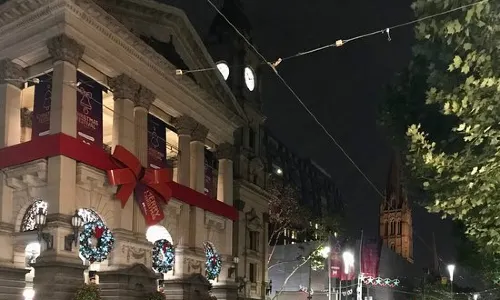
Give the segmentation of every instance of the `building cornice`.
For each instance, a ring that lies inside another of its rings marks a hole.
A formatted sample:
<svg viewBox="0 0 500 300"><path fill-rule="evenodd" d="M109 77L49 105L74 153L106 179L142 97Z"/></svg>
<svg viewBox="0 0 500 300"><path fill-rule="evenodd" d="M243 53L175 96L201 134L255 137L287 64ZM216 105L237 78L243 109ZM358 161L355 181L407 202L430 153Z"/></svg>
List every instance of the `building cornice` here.
<svg viewBox="0 0 500 300"><path fill-rule="evenodd" d="M12 0L0 6L0 53L0 57L16 58L26 54L31 59L17 59L31 65L48 58L47 50L40 50L47 39L63 33L86 45L83 61L93 61L107 69L106 75L115 76L121 73L126 73L154 92L162 101L156 101L155 105L175 116L189 114L210 129L210 139L217 143L233 141L232 132L242 124L242 119L232 112L221 102L216 100L188 77L175 75L175 67L131 32L122 24L93 2L88 0L35 0ZM59 26L64 22L66 26Z"/></svg>

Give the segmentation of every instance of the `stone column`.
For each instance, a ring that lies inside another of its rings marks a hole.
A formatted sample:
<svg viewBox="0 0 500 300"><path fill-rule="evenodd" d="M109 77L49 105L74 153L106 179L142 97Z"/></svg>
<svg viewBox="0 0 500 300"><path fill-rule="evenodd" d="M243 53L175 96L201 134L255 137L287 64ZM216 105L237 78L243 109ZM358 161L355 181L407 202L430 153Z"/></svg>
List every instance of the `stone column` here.
<svg viewBox="0 0 500 300"><path fill-rule="evenodd" d="M135 128L135 151L136 155L139 159L144 167L148 167L148 112L152 103L155 99L155 95L145 87L141 86L135 98L134 116ZM138 205L134 200L134 206L133 210L134 216L134 226L133 231L139 233L146 233L146 227L145 220Z"/></svg>
<svg viewBox="0 0 500 300"><path fill-rule="evenodd" d="M205 141L208 134L208 129L201 124L197 124L193 130L191 136L190 150L191 154L190 161L190 187L195 190L201 193L204 193L205 161Z"/></svg>
<svg viewBox="0 0 500 300"><path fill-rule="evenodd" d="M6 59L0 61L0 132L0 148L11 146L20 143L21 131L20 109L21 107L21 88L26 74L22 67ZM13 79L20 79L19 81L11 80Z"/></svg>
<svg viewBox="0 0 500 300"><path fill-rule="evenodd" d="M234 148L230 143L224 143L219 146L217 150L218 166L217 198L217 199L232 206L233 204L233 170Z"/></svg>
<svg viewBox="0 0 500 300"><path fill-rule="evenodd" d="M112 90L114 99L113 129L112 140L112 146L121 145L133 153L135 153L135 138L134 113L135 99L139 90L139 84L134 80L126 75L122 74L109 80L109 85Z"/></svg>
<svg viewBox="0 0 500 300"><path fill-rule="evenodd" d="M52 87L52 93L50 113L50 134L64 133L70 136L76 137L77 110L77 97L76 84L77 66L83 54L84 48L74 40L65 35L62 35L51 38L47 42L48 53L52 56L53 62ZM71 215L74 213L76 192L76 161L70 158L63 156L56 156L48 159L48 169L47 194L44 200L48 202L48 214L54 214Z"/></svg>
<svg viewBox="0 0 500 300"><path fill-rule="evenodd" d="M177 182L182 185L190 187L190 149L191 135L193 130L196 125L196 121L190 117L186 116L182 116L174 120L175 126L177 128L178 140L178 148L179 152L178 156L177 173Z"/></svg>
<svg viewBox="0 0 500 300"><path fill-rule="evenodd" d="M76 205L75 201L76 195L76 160L62 156L48 158L47 192L44 200L48 202L47 232L53 236L53 249L43 250L34 267L35 271L34 284L37 300L59 300L71 298L79 285L83 284L83 266L75 251L71 252L64 250L64 237L71 232L70 225L70 217L74 211ZM77 108L77 92L76 87L77 67L85 48L66 35L60 35L47 40L47 48L53 60L52 87L52 93L50 115L50 134L63 133L76 138ZM42 240L42 250L46 243Z"/></svg>

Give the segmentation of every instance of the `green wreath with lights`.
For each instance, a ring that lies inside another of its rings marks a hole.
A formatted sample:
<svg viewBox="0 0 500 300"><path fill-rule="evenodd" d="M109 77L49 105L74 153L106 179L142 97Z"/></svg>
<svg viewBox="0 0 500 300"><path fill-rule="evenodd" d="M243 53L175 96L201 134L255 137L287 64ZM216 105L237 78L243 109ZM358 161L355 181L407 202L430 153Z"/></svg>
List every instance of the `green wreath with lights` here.
<svg viewBox="0 0 500 300"><path fill-rule="evenodd" d="M153 247L152 260L153 269L159 273L166 273L172 270L174 265L175 257L175 251L173 246L168 240L164 239L160 239L155 242Z"/></svg>
<svg viewBox="0 0 500 300"><path fill-rule="evenodd" d="M222 263L221 256L216 252L215 248L211 242L205 242L204 245L206 260L205 266L207 275L207 279L212 280L213 280L218 277L221 271L222 267Z"/></svg>
<svg viewBox="0 0 500 300"><path fill-rule="evenodd" d="M79 238L80 244L79 251L82 257L92 263L97 262L101 262L107 259L113 247L114 243L114 238L112 232L106 227L102 221L96 221L94 222L89 222L85 224ZM95 238L97 241L95 247L92 243L92 238Z"/></svg>

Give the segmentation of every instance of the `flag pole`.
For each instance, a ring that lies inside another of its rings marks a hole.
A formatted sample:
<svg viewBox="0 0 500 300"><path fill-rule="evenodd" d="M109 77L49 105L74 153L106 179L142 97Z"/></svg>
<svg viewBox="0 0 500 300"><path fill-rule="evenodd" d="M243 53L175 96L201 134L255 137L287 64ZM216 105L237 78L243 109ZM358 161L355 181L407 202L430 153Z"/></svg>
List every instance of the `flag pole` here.
<svg viewBox="0 0 500 300"><path fill-rule="evenodd" d="M362 254L363 236L363 230L361 230L361 236L359 250L359 271L357 289L357 300L362 300L362 258Z"/></svg>
<svg viewBox="0 0 500 300"><path fill-rule="evenodd" d="M331 275L332 270L331 269L331 259L333 248L332 238L330 234L328 238L329 242L330 251L329 255L328 260L328 300L332 300L331 297L332 280Z"/></svg>

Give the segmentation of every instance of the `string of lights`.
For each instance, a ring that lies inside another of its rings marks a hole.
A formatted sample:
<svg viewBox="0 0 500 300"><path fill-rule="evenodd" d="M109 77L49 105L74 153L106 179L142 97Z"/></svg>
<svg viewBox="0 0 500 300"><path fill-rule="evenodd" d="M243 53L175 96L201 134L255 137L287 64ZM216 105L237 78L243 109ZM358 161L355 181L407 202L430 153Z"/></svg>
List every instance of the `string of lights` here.
<svg viewBox="0 0 500 300"><path fill-rule="evenodd" d="M355 36L351 38L337 40L333 43L328 44L307 50L299 52L298 53L271 61L266 60L259 65L268 65L275 68L283 62L289 60L303 56L309 55L331 48L339 48L350 42L381 34L386 35L388 41L392 41L391 30L402 28L422 22L427 20L432 19L446 15L490 1L491 0L481 0L472 3L463 5L440 12L406 22L397 24L383 29L373 31ZM216 70L219 68L215 67L209 67L190 70L184 69L175 70L177 75L181 75L191 73L203 72ZM211 1L207 0L212 7L217 10L218 13L222 15L220 11ZM233 65L227 67L232 68L242 67L241 65ZM226 21L230 22L227 18Z"/></svg>

